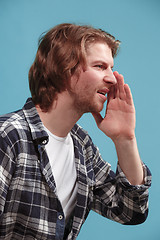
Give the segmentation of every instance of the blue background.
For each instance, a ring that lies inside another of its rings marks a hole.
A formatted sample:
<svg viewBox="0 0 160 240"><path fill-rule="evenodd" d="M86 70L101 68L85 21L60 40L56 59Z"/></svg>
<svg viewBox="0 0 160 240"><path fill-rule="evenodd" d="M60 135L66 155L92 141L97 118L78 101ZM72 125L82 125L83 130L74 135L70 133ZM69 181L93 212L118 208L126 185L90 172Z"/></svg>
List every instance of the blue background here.
<svg viewBox="0 0 160 240"><path fill-rule="evenodd" d="M159 94L160 90L160 78L159 74L160 64L160 1L152 0L137 0L133 1L125 0L100 0L96 1L92 0L58 0L0 0L0 106L0 114L16 110L22 107L26 99L30 94L28 86L28 71L34 59L37 48L37 42L41 33L62 22L71 22L79 24L90 24L95 27L99 27L109 32L122 41L120 53L115 60L115 69L124 75L126 81L131 87L136 109L137 124L136 125L136 134L141 157L151 170L153 177L153 182L150 192L150 208L148 220L143 224L138 226L124 226L111 221L104 218L95 213L91 212L79 235L78 240L94 240L99 239L103 240L110 239L129 240L142 239L149 240L151 239L156 240L160 239L160 187L159 183L160 161L159 153L160 145L160 106ZM114 147L110 139L106 137L98 130L94 121L90 114L85 114L79 122L90 134L94 142L98 145L103 157L112 164L113 171L116 167L116 155Z"/></svg>

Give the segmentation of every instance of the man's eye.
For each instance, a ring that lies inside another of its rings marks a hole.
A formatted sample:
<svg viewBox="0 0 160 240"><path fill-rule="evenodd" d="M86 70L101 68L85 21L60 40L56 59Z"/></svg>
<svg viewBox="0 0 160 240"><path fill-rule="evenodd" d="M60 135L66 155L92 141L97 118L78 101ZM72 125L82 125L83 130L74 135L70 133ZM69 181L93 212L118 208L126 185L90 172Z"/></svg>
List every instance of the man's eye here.
<svg viewBox="0 0 160 240"><path fill-rule="evenodd" d="M106 68L104 65L98 64L94 66L99 69L105 70Z"/></svg>

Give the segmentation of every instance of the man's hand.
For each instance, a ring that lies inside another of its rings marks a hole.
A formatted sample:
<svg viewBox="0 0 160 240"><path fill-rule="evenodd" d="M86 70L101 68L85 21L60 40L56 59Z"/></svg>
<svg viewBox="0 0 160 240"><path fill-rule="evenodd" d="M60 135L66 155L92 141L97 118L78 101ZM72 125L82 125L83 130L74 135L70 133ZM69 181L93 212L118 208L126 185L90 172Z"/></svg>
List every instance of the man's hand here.
<svg viewBox="0 0 160 240"><path fill-rule="evenodd" d="M134 138L135 134L134 135L135 129L135 110L131 92L128 85L124 83L124 79L122 75L117 72L114 72L114 76L115 76L117 80L117 84L111 87L108 95L108 99L105 117L103 119L100 113L92 113L96 121L98 128L114 141L115 141L121 138L131 139Z"/></svg>
<svg viewBox="0 0 160 240"><path fill-rule="evenodd" d="M122 170L131 184L136 185L143 184L144 180L143 169L141 160L139 154L135 134L135 110L132 97L131 92L128 85L124 84L124 80L122 75L117 72L113 72L117 80L117 84L111 87L110 91L108 95L108 99L105 117L104 118L98 113L92 113L96 121L98 128L102 131L109 137L113 140L116 148L118 159L119 164Z"/></svg>

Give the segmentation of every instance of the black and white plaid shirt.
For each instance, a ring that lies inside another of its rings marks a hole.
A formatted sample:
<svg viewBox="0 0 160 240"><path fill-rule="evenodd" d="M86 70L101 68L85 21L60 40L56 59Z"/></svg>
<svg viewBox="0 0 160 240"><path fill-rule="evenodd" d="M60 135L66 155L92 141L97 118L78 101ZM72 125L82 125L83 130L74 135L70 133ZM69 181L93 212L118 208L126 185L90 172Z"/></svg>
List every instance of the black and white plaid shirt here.
<svg viewBox="0 0 160 240"><path fill-rule="evenodd" d="M110 219L123 224L138 224L144 222L147 216L148 210L148 189L151 183L151 173L144 164L145 184L140 186L131 186L118 165L116 175L110 170L110 166L107 162L103 161L98 150L87 133L77 125L70 131L74 142L75 158L77 172L78 190L76 206L67 228L65 228L65 222L64 215L61 204L57 197L55 183L47 155L45 149L45 145L48 140L48 136L44 129L32 100L28 99L23 109L19 111L9 114L0 117L0 239L7 240L30 240L35 239L39 240L76 239L81 227L91 209L102 215ZM68 231L66 238L64 235Z"/></svg>

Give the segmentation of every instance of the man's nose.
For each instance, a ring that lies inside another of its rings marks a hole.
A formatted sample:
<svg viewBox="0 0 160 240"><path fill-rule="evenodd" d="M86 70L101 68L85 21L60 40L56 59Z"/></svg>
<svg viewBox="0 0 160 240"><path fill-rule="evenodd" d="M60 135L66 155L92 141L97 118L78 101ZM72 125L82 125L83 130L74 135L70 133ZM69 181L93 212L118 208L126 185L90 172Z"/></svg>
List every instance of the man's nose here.
<svg viewBox="0 0 160 240"><path fill-rule="evenodd" d="M112 69L109 70L109 68L105 76L104 77L104 81L109 84L111 85L115 85L117 82L116 78L113 73Z"/></svg>

